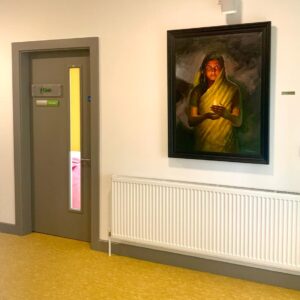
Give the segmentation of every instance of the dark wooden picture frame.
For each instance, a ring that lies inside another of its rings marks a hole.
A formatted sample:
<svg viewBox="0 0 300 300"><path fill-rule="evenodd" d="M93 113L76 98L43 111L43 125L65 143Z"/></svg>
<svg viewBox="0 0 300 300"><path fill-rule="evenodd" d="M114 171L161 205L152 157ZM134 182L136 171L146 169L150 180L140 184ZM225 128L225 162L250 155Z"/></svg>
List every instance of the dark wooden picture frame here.
<svg viewBox="0 0 300 300"><path fill-rule="evenodd" d="M167 32L168 42L168 142L168 151L169 157L216 160L263 164L269 164L269 90L271 22L259 22L246 24L210 27L193 29L171 30Z"/></svg>

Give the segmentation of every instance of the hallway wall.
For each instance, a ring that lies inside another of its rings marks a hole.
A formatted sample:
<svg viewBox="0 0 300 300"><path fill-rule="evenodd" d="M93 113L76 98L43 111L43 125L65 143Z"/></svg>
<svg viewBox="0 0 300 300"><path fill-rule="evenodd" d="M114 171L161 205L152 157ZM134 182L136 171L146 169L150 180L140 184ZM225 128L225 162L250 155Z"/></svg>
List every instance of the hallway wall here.
<svg viewBox="0 0 300 300"><path fill-rule="evenodd" d="M91 0L88 5L81 0L68 1L54 0L50 2L43 0L30 0L23 2L3 0L1 4L0 17L0 101L1 105L0 114L0 222L15 223L14 206L13 134L11 62L11 42L95 36L100 37L100 160L101 214L100 218L101 238L106 238L108 226L108 212L111 189L110 180L112 174L116 174L209 183L247 187L300 192L299 178L300 168L300 135L298 129L299 94L300 78L296 73L300 52L300 41L298 37L300 2L296 0L277 1L241 0L241 16L232 16L243 23L266 21L272 21L272 30L270 142L270 165L262 165L167 158L167 49L166 30L221 25L226 24L226 17L222 15L216 0L203 1L187 0L142 1L134 0ZM282 90L296 90L296 96L281 96Z"/></svg>

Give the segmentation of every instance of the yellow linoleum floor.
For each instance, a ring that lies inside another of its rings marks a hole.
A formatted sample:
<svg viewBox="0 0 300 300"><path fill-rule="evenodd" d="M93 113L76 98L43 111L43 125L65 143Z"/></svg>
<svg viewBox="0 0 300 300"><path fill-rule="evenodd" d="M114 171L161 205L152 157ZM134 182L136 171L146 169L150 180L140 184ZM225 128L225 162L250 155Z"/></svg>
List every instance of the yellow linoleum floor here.
<svg viewBox="0 0 300 300"><path fill-rule="evenodd" d="M271 299L285 300L300 299L300 292L292 290L245 281L217 275L143 261L125 257L117 256L108 257L106 253L90 250L88 243L39 234L35 233L22 237L0 233L0 300L8 300L15 299L20 300L51 299L72 300L83 299L123 299L185 300L200 299L236 299L240 300L247 299L264 300Z"/></svg>

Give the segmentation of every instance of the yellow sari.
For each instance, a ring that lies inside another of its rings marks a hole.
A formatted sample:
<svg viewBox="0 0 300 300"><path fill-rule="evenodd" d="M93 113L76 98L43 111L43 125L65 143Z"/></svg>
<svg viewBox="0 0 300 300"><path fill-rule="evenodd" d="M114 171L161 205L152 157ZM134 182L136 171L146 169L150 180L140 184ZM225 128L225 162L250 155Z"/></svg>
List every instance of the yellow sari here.
<svg viewBox="0 0 300 300"><path fill-rule="evenodd" d="M238 147L232 123L228 120L221 117L215 120L209 119L204 120L195 127L195 151L212 152L216 152L233 153L238 151ZM198 102L198 114L201 115L211 111L211 105L223 105L230 113L232 110L233 104L240 103L239 98L239 87L235 84L227 79L225 75L224 68L218 77L211 87L202 95Z"/></svg>

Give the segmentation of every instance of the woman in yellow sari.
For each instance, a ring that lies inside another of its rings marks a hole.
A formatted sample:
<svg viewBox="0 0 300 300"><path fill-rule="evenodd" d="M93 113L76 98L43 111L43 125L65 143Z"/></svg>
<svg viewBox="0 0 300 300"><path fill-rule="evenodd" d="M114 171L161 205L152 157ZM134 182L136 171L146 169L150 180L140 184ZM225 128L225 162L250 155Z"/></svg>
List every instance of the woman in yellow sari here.
<svg viewBox="0 0 300 300"><path fill-rule="evenodd" d="M204 58L198 74L199 81L195 85L191 93L190 99L189 118L189 124L194 127L195 135L195 150L205 152L213 152L234 153L238 152L238 145L234 131L234 127L240 127L242 123L242 111L239 87L226 77L223 57L215 53L211 53Z"/></svg>

